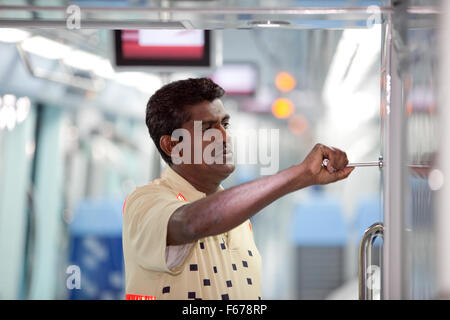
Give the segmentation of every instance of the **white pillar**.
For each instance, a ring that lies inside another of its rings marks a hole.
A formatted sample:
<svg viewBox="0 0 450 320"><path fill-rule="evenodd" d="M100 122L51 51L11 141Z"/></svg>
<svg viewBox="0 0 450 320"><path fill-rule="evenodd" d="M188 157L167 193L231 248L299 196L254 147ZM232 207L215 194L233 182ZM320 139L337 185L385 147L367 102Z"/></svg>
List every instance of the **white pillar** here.
<svg viewBox="0 0 450 320"><path fill-rule="evenodd" d="M394 44L394 36L400 36L399 32L393 32L394 24L398 29L401 17L399 16L404 8L398 8L393 14L388 15L384 28L384 34L382 70L384 70L382 75L385 79L385 91L382 96L385 101L385 108L382 121L384 125L383 157L384 161L383 173L384 227L383 256L382 285L382 299L395 300L404 298L402 293L404 264L403 236L405 199L407 191L407 186L405 182L406 172L406 154L405 123L406 117L404 105L402 82L399 74L400 64L398 50Z"/></svg>

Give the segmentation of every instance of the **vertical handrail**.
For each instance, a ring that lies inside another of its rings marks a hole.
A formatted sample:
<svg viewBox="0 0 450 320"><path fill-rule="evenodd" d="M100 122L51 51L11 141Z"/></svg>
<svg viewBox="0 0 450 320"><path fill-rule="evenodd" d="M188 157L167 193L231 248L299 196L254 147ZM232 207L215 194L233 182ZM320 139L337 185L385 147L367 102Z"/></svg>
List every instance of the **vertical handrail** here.
<svg viewBox="0 0 450 320"><path fill-rule="evenodd" d="M377 222L370 226L365 232L362 238L360 243L359 254L359 300L373 300L373 293L371 288L368 288L366 278L367 280L367 269L371 264L371 250L374 242L376 238L380 236L383 237L384 231L384 226L382 222Z"/></svg>

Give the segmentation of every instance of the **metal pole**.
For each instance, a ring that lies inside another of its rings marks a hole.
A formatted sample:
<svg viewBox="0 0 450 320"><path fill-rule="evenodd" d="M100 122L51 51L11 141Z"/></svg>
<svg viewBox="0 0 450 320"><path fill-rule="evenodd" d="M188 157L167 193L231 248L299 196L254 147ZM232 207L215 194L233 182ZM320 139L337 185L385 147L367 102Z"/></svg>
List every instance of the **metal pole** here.
<svg viewBox="0 0 450 320"><path fill-rule="evenodd" d="M367 14L367 7L347 7L343 8L333 7L280 7L272 8L250 7L212 7L208 8L202 7L151 7L141 6L119 7L105 7L86 6L79 8L84 12L159 12L184 13L221 14L272 14L315 15L355 14ZM14 5L0 5L0 11L54 11L65 12L68 7L60 6L38 6L26 5L22 6ZM411 6L406 9L411 14L421 15L440 14L439 8L435 6ZM391 6L379 7L380 13L391 13L394 11Z"/></svg>
<svg viewBox="0 0 450 320"><path fill-rule="evenodd" d="M385 164L383 172L384 184L383 194L384 202L384 224L383 263L383 284L382 289L383 299L402 299L402 273L404 261L402 251L402 244L404 205L404 199L406 187L405 179L406 159L405 126L405 114L403 106L403 95L402 82L399 74L400 62L396 46L394 44L394 36L393 28L397 26L394 20L402 9L402 4L393 15L388 15L385 27L384 51L386 56L384 58L386 99L385 103L384 154ZM400 35L396 30L395 37Z"/></svg>
<svg viewBox="0 0 450 320"><path fill-rule="evenodd" d="M100 19L96 20L83 19L80 28L85 29L107 29L111 30L132 28L139 29L186 29L186 26L181 22L176 21L154 20L143 19L139 20L104 20ZM0 28L52 28L67 29L67 24L66 20L31 19L0 19Z"/></svg>
<svg viewBox="0 0 450 320"><path fill-rule="evenodd" d="M270 14L293 15L332 15L353 14L370 15L367 11L367 7L348 7L344 8L332 7L278 7L272 8L250 7L212 7L208 8L202 7L119 7L100 7L86 6L80 8L82 12L136 12L140 13L145 12L152 12L157 13L161 12L176 13L184 13L217 14ZM0 7L0 11L54 11L65 12L68 7L60 6L9 6L5 5ZM385 13L392 12L392 8L380 7L380 13ZM415 9L416 13L420 14L420 10ZM429 9L426 13L429 13Z"/></svg>

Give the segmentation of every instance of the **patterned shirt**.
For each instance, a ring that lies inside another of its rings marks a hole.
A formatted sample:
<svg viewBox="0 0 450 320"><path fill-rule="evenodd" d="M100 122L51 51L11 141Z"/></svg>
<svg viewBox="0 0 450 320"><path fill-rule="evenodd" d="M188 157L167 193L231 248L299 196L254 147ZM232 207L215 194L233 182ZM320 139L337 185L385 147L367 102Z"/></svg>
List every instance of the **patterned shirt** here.
<svg viewBox="0 0 450 320"><path fill-rule="evenodd" d="M200 239L190 244L178 246L166 246L168 221L174 211L187 203L195 201L207 196L194 188L191 184L168 166L164 177L153 181L149 184L138 188L128 196L124 205L123 226L123 243L127 299L225 299L261 299L261 258L254 242L251 224L249 220L225 233Z"/></svg>

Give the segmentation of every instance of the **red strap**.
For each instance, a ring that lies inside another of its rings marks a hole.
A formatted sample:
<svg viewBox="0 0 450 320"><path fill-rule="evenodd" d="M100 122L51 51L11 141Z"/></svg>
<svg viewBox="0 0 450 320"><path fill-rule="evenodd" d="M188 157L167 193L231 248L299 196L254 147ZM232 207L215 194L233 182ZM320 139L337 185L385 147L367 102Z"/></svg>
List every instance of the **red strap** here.
<svg viewBox="0 0 450 320"><path fill-rule="evenodd" d="M126 294L125 300L156 300L156 297L154 296L136 295L132 294Z"/></svg>
<svg viewBox="0 0 450 320"><path fill-rule="evenodd" d="M185 197L180 193L177 195L177 199L182 201L186 201Z"/></svg>
<svg viewBox="0 0 450 320"><path fill-rule="evenodd" d="M122 211L124 215L124 211L127 198L126 198L123 205L123 210Z"/></svg>

